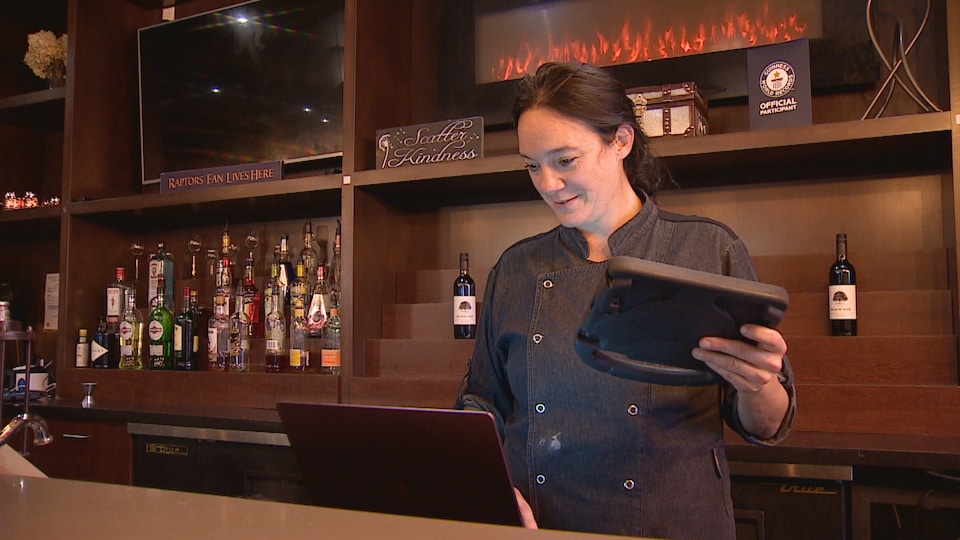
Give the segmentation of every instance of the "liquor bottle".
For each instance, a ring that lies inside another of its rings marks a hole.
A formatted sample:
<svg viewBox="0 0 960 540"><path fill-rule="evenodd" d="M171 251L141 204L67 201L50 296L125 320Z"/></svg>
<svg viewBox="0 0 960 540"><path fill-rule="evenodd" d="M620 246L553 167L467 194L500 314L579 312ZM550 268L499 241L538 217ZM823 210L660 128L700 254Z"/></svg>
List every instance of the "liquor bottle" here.
<svg viewBox="0 0 960 540"><path fill-rule="evenodd" d="M341 321L338 307L331 307L330 316L323 328L322 333L321 364L319 369L320 373L330 375L339 375L341 372Z"/></svg>
<svg viewBox="0 0 960 540"><path fill-rule="evenodd" d="M301 260L296 264L295 276L290 286L290 305L294 308L298 307L305 308L307 305L307 295L309 291L305 271L305 266Z"/></svg>
<svg viewBox="0 0 960 540"><path fill-rule="evenodd" d="M266 315L265 328L266 355L265 360L265 371L269 373L279 373L289 370L290 360L286 343L286 326L285 319L276 297L279 295L278 287L274 286L270 295L273 299L270 304L273 309Z"/></svg>
<svg viewBox="0 0 960 540"><path fill-rule="evenodd" d="M307 290L310 291L315 287L315 280L319 257L317 252L313 247L315 240L311 221L307 220L304 225L303 230L303 241L304 245L300 253L300 259L304 265L307 282Z"/></svg>
<svg viewBox="0 0 960 540"><path fill-rule="evenodd" d="M237 298L236 291L233 284L233 273L230 258L226 256L222 256L217 266L218 272L218 276L215 284L216 286L215 295L220 295L224 297L227 313L231 313L233 309L237 304Z"/></svg>
<svg viewBox="0 0 960 540"><path fill-rule="evenodd" d="M277 280L279 272L279 263L277 258L275 258L270 267L270 276L264 285L264 290L269 293L264 298L264 307L263 311L265 315L270 313L273 309L275 301L279 300L279 293L276 297L272 293L274 286L277 286L279 292L279 285ZM282 303L281 301L277 306L281 313L284 311Z"/></svg>
<svg viewBox="0 0 960 540"><path fill-rule="evenodd" d="M90 362L93 367L102 369L113 368L117 368L119 363L119 335L108 331L105 319L101 318L98 323L96 332L93 337L93 341L90 345Z"/></svg>
<svg viewBox="0 0 960 540"><path fill-rule="evenodd" d="M87 329L83 328L79 330L78 341L76 347L76 351L75 366L79 368L85 368L90 366L90 345L88 342Z"/></svg>
<svg viewBox="0 0 960 540"><path fill-rule="evenodd" d="M476 294L474 281L468 272L468 253L460 253L460 274L453 283L453 317L454 339L473 339L476 335Z"/></svg>
<svg viewBox="0 0 960 540"><path fill-rule="evenodd" d="M250 344L249 337L249 322L241 304L237 304L235 311L229 316L229 352L228 365L227 369L230 371L245 372L250 370L249 357Z"/></svg>
<svg viewBox="0 0 960 540"><path fill-rule="evenodd" d="M256 286L254 272L254 260L251 253L245 260L244 276L242 284L241 298L243 310L247 316L249 323L249 337L256 338L260 338L264 337L264 319L263 300L261 292Z"/></svg>
<svg viewBox="0 0 960 540"><path fill-rule="evenodd" d="M124 303L126 300L126 292L130 287L125 278L125 268L119 265L115 270L115 281L109 284L106 289L106 320L109 332L116 332L118 328L121 316L124 310Z"/></svg>
<svg viewBox="0 0 960 540"><path fill-rule="evenodd" d="M173 260L171 256L165 249L165 245L162 241L157 244L157 253L149 260L148 281L148 289L149 305L152 309L156 304L157 287L160 280L161 275L164 279L165 287L163 290L163 294L166 305L172 306L174 302L173 285Z"/></svg>
<svg viewBox="0 0 960 540"><path fill-rule="evenodd" d="M308 332L306 320L304 314L304 310L302 306L294 306L294 314L290 326L289 357L290 371L295 372L305 372L309 364L309 352L307 338Z"/></svg>
<svg viewBox="0 0 960 540"><path fill-rule="evenodd" d="M195 365L194 369L199 370L203 368L203 358L202 354L206 355L207 347L207 334L206 329L212 311L199 303L199 294L196 288L192 288L190 293L191 295L191 300L190 304L195 323L195 335L194 335L196 346Z"/></svg>
<svg viewBox="0 0 960 540"><path fill-rule="evenodd" d="M290 297L290 287L295 277L295 269L290 259L289 252L288 238L287 234L282 234L280 240L280 246L278 256L278 275L277 280L280 286L280 296L284 309L291 306Z"/></svg>
<svg viewBox="0 0 960 540"><path fill-rule="evenodd" d="M228 224L225 224L221 237L221 250L220 257L221 259L225 257L230 259L231 265L239 261L234 261L233 256L234 247L232 243L228 228Z"/></svg>
<svg viewBox="0 0 960 540"><path fill-rule="evenodd" d="M846 234L841 233L836 236L837 259L830 268L828 296L829 314L831 325L832 336L857 336L856 283L856 273L854 267L847 257L847 239Z"/></svg>
<svg viewBox="0 0 960 540"><path fill-rule="evenodd" d="M208 323L208 369L215 371L225 371L227 366L229 355L229 322L225 306L226 300L221 294L214 297L214 311Z"/></svg>
<svg viewBox="0 0 960 540"><path fill-rule="evenodd" d="M192 291L190 287L183 287L182 305L181 310L176 317L174 323L174 342L173 346L174 352L174 366L176 370L191 371L199 369L199 335L197 321L192 304Z"/></svg>
<svg viewBox="0 0 960 540"><path fill-rule="evenodd" d="M124 311L119 326L120 350L120 357L119 368L137 370L144 369L143 353L142 349L143 339L143 318L136 306L136 291L130 288L127 292Z"/></svg>
<svg viewBox="0 0 960 540"><path fill-rule="evenodd" d="M313 289L307 314L308 333L311 338L318 338L322 337L322 329L329 316L331 302L330 293L324 276L325 272L323 265L318 265L316 272L316 282Z"/></svg>
<svg viewBox="0 0 960 540"><path fill-rule="evenodd" d="M329 266L329 273L327 277L329 287L331 294L331 301L339 306L341 302L341 229L340 222L338 219L335 235L333 252Z"/></svg>
<svg viewBox="0 0 960 540"><path fill-rule="evenodd" d="M150 315L147 330L149 341L149 368L156 370L174 370L173 347L173 316L166 306L165 289L165 281L161 275L156 294L156 305Z"/></svg>

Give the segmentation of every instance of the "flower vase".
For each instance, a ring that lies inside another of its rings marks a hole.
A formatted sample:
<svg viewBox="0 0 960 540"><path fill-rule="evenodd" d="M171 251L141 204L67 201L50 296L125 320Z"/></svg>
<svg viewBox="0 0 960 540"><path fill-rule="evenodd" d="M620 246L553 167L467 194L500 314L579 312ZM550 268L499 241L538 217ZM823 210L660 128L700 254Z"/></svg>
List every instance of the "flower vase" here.
<svg viewBox="0 0 960 540"><path fill-rule="evenodd" d="M52 66L48 74L48 79L49 89L53 89L63 87L66 82L66 70L64 65L60 64Z"/></svg>

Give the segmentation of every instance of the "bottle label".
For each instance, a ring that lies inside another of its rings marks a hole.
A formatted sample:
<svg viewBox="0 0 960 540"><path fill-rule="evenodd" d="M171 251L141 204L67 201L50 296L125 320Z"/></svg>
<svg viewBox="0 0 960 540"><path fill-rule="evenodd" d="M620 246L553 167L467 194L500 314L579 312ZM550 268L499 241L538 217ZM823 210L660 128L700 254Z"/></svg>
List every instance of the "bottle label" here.
<svg viewBox="0 0 960 540"><path fill-rule="evenodd" d="M276 339L266 339L266 351L276 353L280 350L279 344L280 346L279 341Z"/></svg>
<svg viewBox="0 0 960 540"><path fill-rule="evenodd" d="M149 322L148 329L148 334L150 339L154 341L158 341L162 339L163 335L163 324L159 321L154 320Z"/></svg>
<svg viewBox="0 0 960 540"><path fill-rule="evenodd" d="M208 328L208 355L211 362L216 362L218 355L218 332L216 328Z"/></svg>
<svg viewBox="0 0 960 540"><path fill-rule="evenodd" d="M119 330L119 335L122 340L130 340L133 336L133 324L128 321L124 321L120 323Z"/></svg>
<svg viewBox="0 0 960 540"><path fill-rule="evenodd" d="M853 320L857 319L856 299L856 285L830 285L828 291L829 297L828 301L829 309L829 318L832 320Z"/></svg>
<svg viewBox="0 0 960 540"><path fill-rule="evenodd" d="M316 337L321 335L322 329L327 320L327 308L329 300L328 295L316 293L312 295L311 301L307 316L308 331L310 336Z"/></svg>
<svg viewBox="0 0 960 540"><path fill-rule="evenodd" d="M107 322L118 322L120 317L122 300L121 293L121 289L118 287L108 287L106 291L107 306L106 313L106 318Z"/></svg>
<svg viewBox="0 0 960 540"><path fill-rule="evenodd" d="M183 346L182 342L183 338L183 326L179 324L174 324L174 339L173 343L175 352L183 352Z"/></svg>
<svg viewBox="0 0 960 540"><path fill-rule="evenodd" d="M328 367L341 367L341 351L338 349L321 349L321 367L327 368Z"/></svg>
<svg viewBox="0 0 960 540"><path fill-rule="evenodd" d="M453 301L453 320L455 325L476 325L476 296L454 296Z"/></svg>
<svg viewBox="0 0 960 540"><path fill-rule="evenodd" d="M163 344L151 344L149 347L149 355L152 357L163 357Z"/></svg>
<svg viewBox="0 0 960 540"><path fill-rule="evenodd" d="M290 359L290 366L293 368L298 368L302 366L301 350L297 349L291 349L289 357Z"/></svg>
<svg viewBox="0 0 960 540"><path fill-rule="evenodd" d="M121 355L126 358L127 357L132 357L133 353L133 345L122 345L121 348Z"/></svg>
<svg viewBox="0 0 960 540"><path fill-rule="evenodd" d="M85 342L86 343L78 343L76 350L76 358L75 363L76 367L89 367L90 348L90 344Z"/></svg>
<svg viewBox="0 0 960 540"><path fill-rule="evenodd" d="M92 343L90 343L90 356L92 363L97 361L108 353L108 349L95 341Z"/></svg>

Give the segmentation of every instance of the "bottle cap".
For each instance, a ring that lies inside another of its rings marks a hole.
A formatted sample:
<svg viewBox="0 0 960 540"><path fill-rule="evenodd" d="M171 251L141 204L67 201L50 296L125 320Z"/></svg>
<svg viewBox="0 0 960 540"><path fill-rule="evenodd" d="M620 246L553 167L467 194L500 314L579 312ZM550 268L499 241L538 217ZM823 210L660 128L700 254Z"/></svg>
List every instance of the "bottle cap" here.
<svg viewBox="0 0 960 540"><path fill-rule="evenodd" d="M87 335L87 329L83 328L79 329L79 336L82 337L86 337Z"/></svg>

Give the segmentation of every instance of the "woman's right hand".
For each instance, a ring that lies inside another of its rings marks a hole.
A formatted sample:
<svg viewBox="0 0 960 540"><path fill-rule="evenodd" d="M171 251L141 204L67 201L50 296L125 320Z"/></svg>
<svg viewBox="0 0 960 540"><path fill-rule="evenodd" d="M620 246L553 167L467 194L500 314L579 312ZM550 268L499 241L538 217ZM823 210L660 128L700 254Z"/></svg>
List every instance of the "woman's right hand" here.
<svg viewBox="0 0 960 540"><path fill-rule="evenodd" d="M533 529L538 529L538 527L532 509L519 490L515 486L514 488L515 494L520 514L522 524L524 528Z"/></svg>

